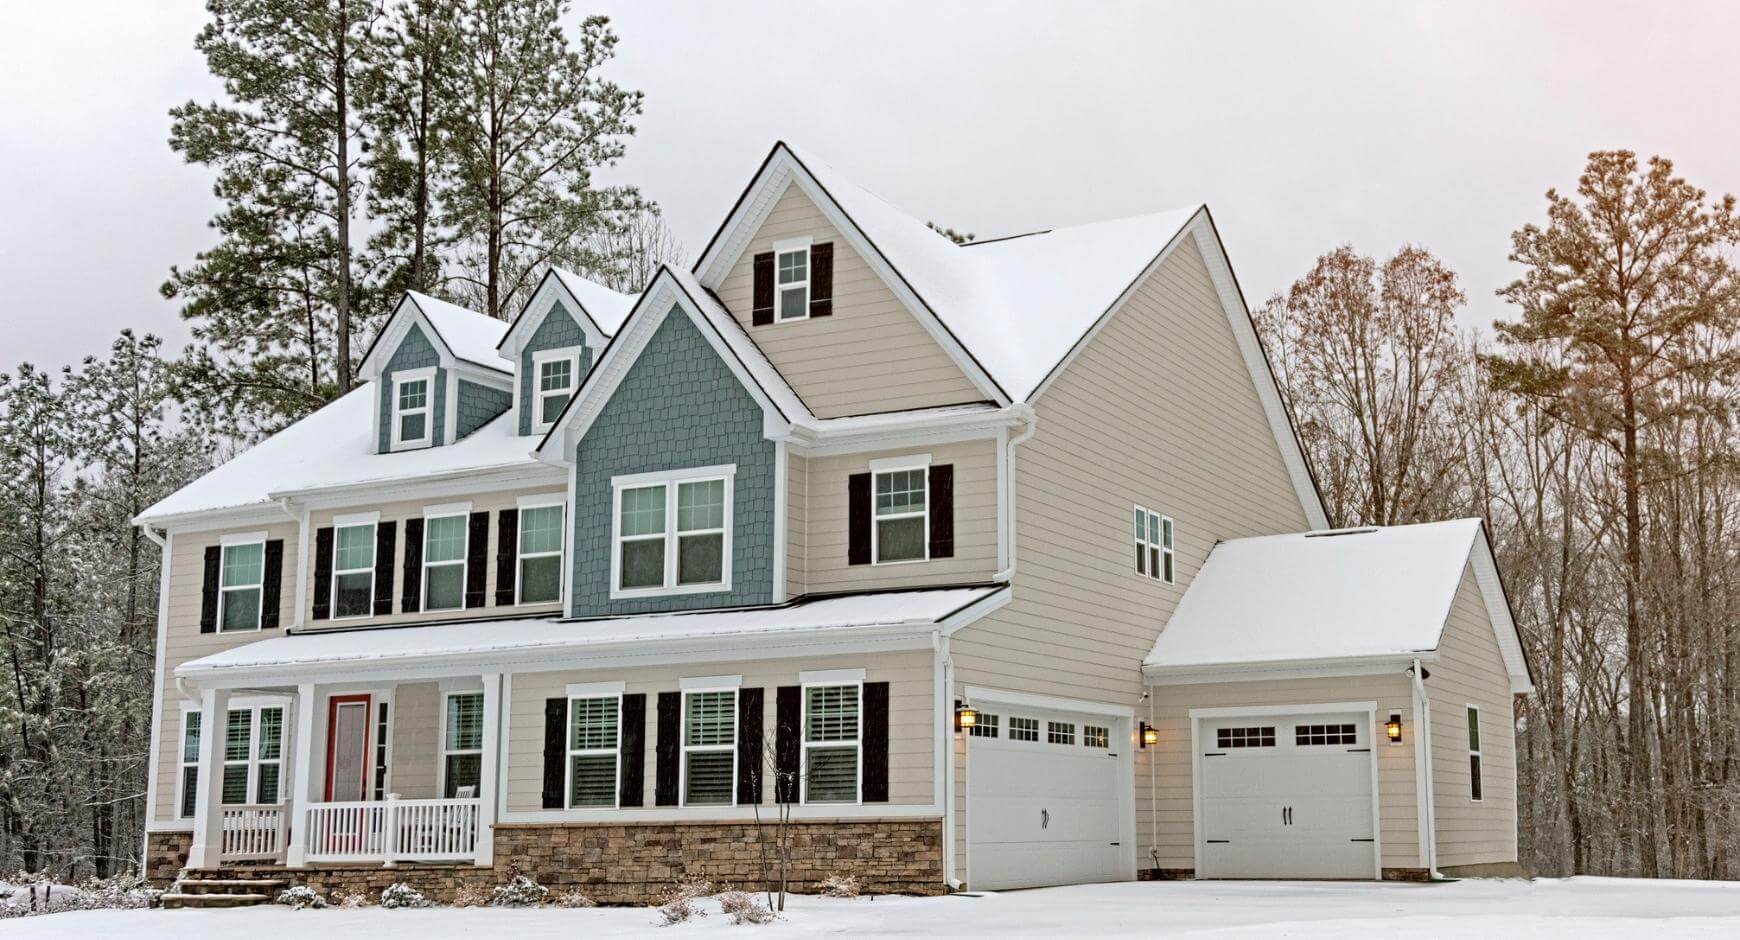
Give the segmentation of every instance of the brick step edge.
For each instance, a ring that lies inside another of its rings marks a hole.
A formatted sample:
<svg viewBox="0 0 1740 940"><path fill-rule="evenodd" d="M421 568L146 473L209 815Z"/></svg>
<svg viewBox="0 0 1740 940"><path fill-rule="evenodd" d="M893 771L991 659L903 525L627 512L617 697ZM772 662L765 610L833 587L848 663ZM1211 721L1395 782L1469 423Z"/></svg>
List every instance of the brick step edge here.
<svg viewBox="0 0 1740 940"><path fill-rule="evenodd" d="M160 896L159 901L163 908L194 907L233 907L263 905L269 903L268 896L261 894L187 894L173 893Z"/></svg>

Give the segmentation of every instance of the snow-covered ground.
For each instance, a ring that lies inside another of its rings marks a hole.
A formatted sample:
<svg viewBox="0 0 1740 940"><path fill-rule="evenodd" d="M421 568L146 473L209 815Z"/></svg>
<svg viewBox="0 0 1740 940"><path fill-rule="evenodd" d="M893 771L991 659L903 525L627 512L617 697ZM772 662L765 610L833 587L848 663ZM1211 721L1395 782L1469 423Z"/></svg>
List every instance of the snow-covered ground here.
<svg viewBox="0 0 1740 940"><path fill-rule="evenodd" d="M886 897L851 901L794 897L783 920L770 926L732 926L709 901L711 915L689 924L661 928L652 909L337 909L298 912L279 907L219 911L157 910L75 912L0 922L0 935L10 938L185 940L318 936L323 940L475 940L492 936L519 940L571 940L575 937L675 937L723 931L729 936L845 934L854 937L905 936L1142 936L1287 937L1575 938L1740 937L1740 884L1578 878L1530 882L1474 880L1434 885L1350 883L1126 883L939 898Z"/></svg>

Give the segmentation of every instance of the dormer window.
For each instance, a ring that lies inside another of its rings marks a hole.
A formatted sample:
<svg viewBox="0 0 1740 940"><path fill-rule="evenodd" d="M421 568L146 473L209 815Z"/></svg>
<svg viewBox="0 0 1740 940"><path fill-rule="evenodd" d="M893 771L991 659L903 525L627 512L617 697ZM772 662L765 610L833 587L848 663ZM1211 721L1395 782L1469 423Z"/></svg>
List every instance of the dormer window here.
<svg viewBox="0 0 1740 940"><path fill-rule="evenodd" d="M776 264L777 316L780 321L803 319L809 315L810 288L810 243L808 238L791 242L783 242L775 244Z"/></svg>
<svg viewBox="0 0 1740 940"><path fill-rule="evenodd" d="M398 450L425 447L431 443L431 403L433 399L435 369L423 369L397 373L393 380L392 450Z"/></svg>
<svg viewBox="0 0 1740 940"><path fill-rule="evenodd" d="M552 426L576 389L579 377L578 360L579 349L565 348L534 353L533 431L543 431Z"/></svg>

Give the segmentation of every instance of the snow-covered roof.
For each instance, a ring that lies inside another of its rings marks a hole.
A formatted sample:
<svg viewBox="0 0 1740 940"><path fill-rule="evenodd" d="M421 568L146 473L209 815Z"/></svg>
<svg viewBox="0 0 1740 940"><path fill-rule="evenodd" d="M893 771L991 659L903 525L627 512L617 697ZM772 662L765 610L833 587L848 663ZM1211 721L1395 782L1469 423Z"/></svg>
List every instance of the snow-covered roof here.
<svg viewBox="0 0 1740 940"><path fill-rule="evenodd" d="M742 644L762 640L846 642L856 639L925 634L936 629L953 629L995 608L1009 596L1005 585L880 592L819 598L780 606L583 620L523 619L353 630L306 630L237 647L182 664L174 674L198 682L201 676L241 671L253 674L346 664L380 669L460 661L471 667L535 662L548 665L565 656L618 655L630 648L653 648L663 661L704 644Z"/></svg>
<svg viewBox="0 0 1740 940"><path fill-rule="evenodd" d="M613 335L618 331L637 300L637 295L624 294L564 269L552 267L551 272L574 297L583 309L584 315L589 316L597 327L606 335Z"/></svg>
<svg viewBox="0 0 1740 940"><path fill-rule="evenodd" d="M1479 582L1490 557L1479 518L1423 524L1322 531L1237 539L1217 544L1191 582L1144 663L1150 674L1209 672L1218 667L1407 657L1436 651L1464 572L1472 562ZM1494 569L1492 583L1479 585L1514 681L1527 685L1527 667Z"/></svg>
<svg viewBox="0 0 1740 940"><path fill-rule="evenodd" d="M375 389L372 385L363 385L240 454L145 510L137 521L150 522L197 512L262 505L282 495L337 486L368 484L465 471L537 466L529 454L531 440L517 435L508 414L503 414L454 444L394 453L376 453Z"/></svg>
<svg viewBox="0 0 1740 940"><path fill-rule="evenodd" d="M408 292L408 296L437 332L440 339L457 358L496 371L505 371L495 349L507 331L508 323L419 292Z"/></svg>

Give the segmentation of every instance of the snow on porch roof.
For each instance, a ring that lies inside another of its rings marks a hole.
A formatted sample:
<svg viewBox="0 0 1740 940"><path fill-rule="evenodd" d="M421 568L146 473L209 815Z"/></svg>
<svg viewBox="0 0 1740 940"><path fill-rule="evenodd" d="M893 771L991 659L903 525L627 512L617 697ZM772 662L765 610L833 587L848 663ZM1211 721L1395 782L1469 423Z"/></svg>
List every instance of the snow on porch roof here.
<svg viewBox="0 0 1740 940"><path fill-rule="evenodd" d="M1180 672L1217 666L1402 656L1435 650L1482 525L1478 518L1434 523L1291 534L1230 540L1217 545L1191 583L1143 664L1152 671ZM1508 612L1490 614L1508 621Z"/></svg>
<svg viewBox="0 0 1740 940"><path fill-rule="evenodd" d="M754 658L753 640L818 639L837 641L896 633L918 634L968 623L1009 599L1006 585L872 593L816 599L779 606L583 620L518 619L344 631L307 630L233 648L180 665L174 675L199 683L201 678L222 675L302 675L321 670L414 668L442 663L497 667L533 663L550 669L557 659L613 656L642 649L650 661L677 661L684 652L722 641L742 650L744 658Z"/></svg>

